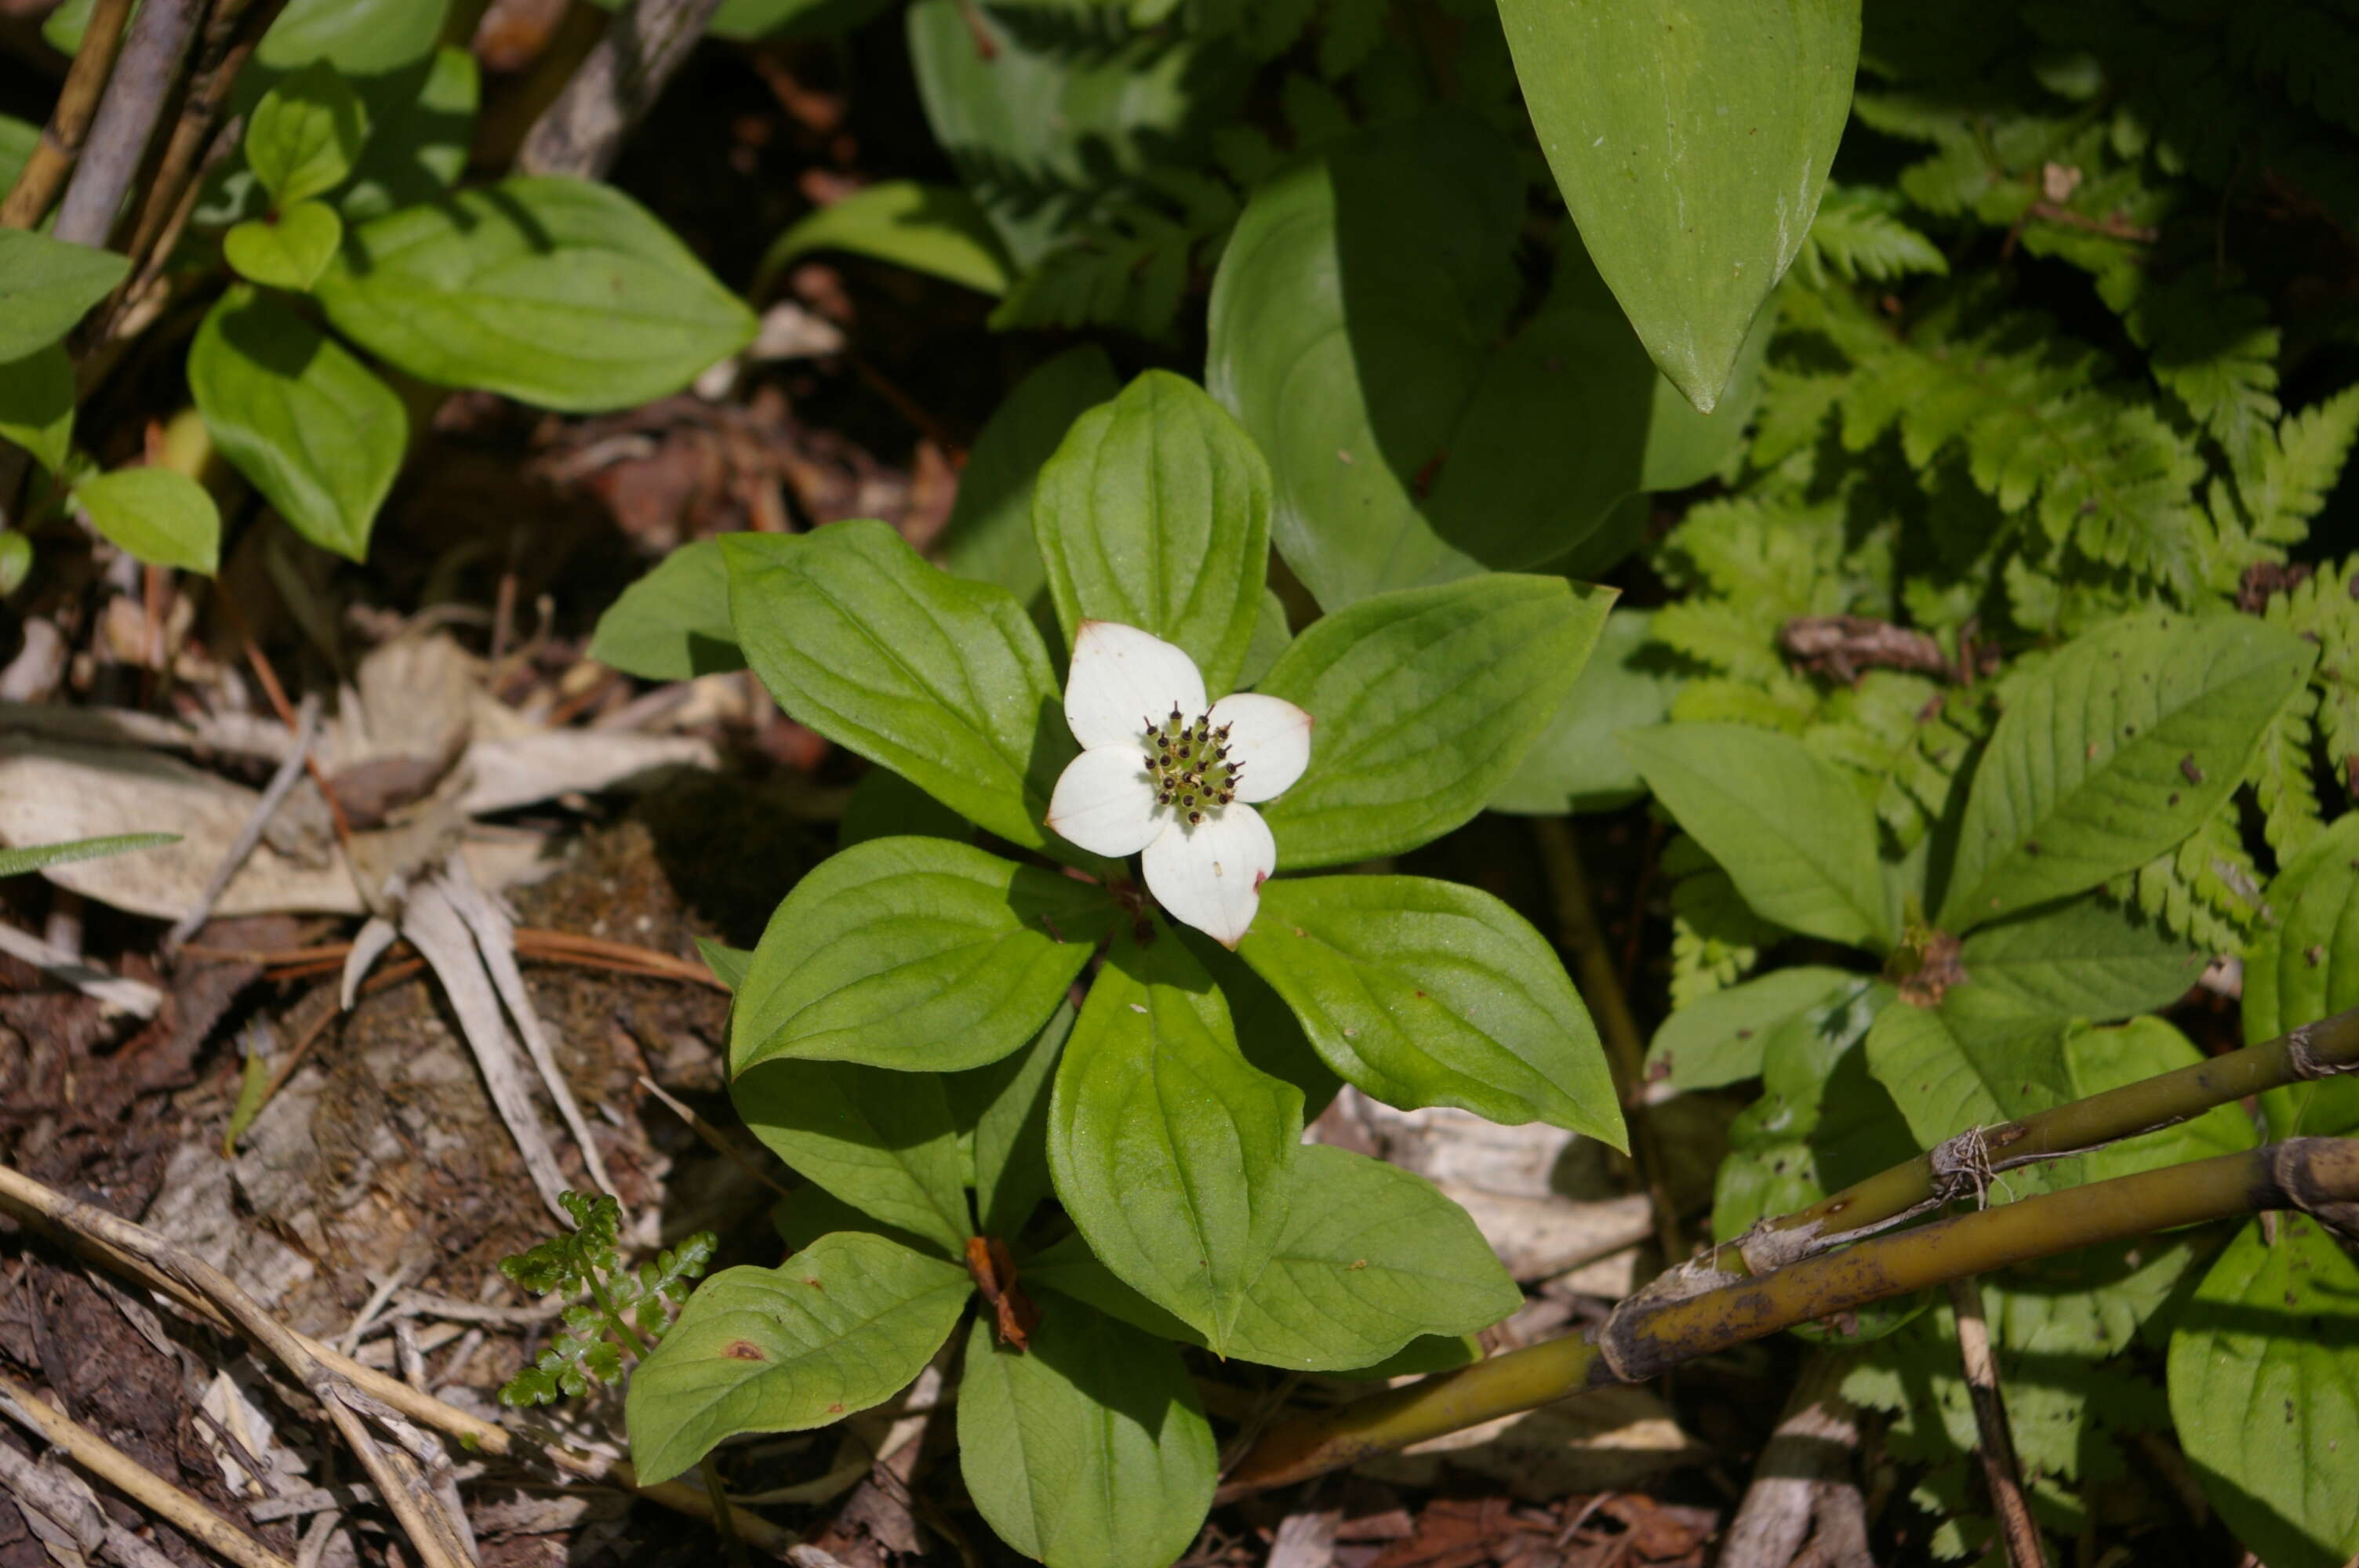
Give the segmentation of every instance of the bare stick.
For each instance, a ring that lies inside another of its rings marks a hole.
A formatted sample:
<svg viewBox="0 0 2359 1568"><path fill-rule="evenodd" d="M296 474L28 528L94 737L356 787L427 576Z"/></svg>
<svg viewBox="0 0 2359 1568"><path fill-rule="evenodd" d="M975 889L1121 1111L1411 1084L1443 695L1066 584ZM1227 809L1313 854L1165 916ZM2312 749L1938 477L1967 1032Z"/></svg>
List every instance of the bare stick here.
<svg viewBox="0 0 2359 1568"><path fill-rule="evenodd" d="M1729 1530L1718 1560L1720 1568L1788 1568L1809 1539L1813 1517L1827 1511L1823 1499L1837 1490L1852 1490L1851 1460L1859 1440L1855 1409L1840 1394L1845 1358L1821 1352L1812 1357L1799 1378L1778 1424L1756 1462L1753 1479Z"/></svg>
<svg viewBox="0 0 2359 1568"><path fill-rule="evenodd" d="M210 918L212 910L261 838L269 823L298 781L319 731L322 706L317 693L308 693L300 705L295 747L278 766L243 830L209 880L195 904L169 930L163 944L168 951L178 949Z"/></svg>
<svg viewBox="0 0 2359 1568"><path fill-rule="evenodd" d="M720 0L627 0L616 11L605 33L560 94L537 119L517 155L516 168L527 174L602 178L611 167L625 137L654 103L719 6Z"/></svg>
<svg viewBox="0 0 2359 1568"><path fill-rule="evenodd" d="M19 1421L47 1442L64 1451L74 1463L241 1568L293 1568L292 1564L180 1488L160 1478L120 1449L44 1402L5 1375L0 1373L0 1411Z"/></svg>
<svg viewBox="0 0 2359 1568"><path fill-rule="evenodd" d="M57 239L103 248L115 226L125 198L145 157L154 129L181 67L201 0L147 0L138 12L92 123L83 152L60 204L54 231Z"/></svg>
<svg viewBox="0 0 2359 1568"><path fill-rule="evenodd" d="M38 223L80 154L92 118L119 48L133 0L97 0L86 23L83 38L51 114L34 150L0 208L0 228L30 229Z"/></svg>
<svg viewBox="0 0 2359 1568"><path fill-rule="evenodd" d="M1978 1454L2012 1568L2047 1568L2044 1549L2025 1496L1977 1280L1972 1275L1948 1281L1965 1379L1980 1437Z"/></svg>

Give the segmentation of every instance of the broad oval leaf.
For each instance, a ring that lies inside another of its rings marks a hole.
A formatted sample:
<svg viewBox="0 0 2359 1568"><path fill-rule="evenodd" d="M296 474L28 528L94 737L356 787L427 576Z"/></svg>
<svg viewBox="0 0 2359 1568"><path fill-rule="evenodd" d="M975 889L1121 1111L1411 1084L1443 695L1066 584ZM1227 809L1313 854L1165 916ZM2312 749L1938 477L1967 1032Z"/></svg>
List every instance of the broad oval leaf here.
<svg viewBox="0 0 2359 1568"><path fill-rule="evenodd" d="M2359 814L2347 814L2332 823L2284 865L2267 889L2266 903L2276 917L2245 957L2242 1011L2245 1040L2256 1044L2359 1005ZM2260 1098L2272 1135L2277 1137L2343 1134L2359 1130L2359 1078L2344 1076L2270 1090Z"/></svg>
<svg viewBox="0 0 2359 1568"><path fill-rule="evenodd" d="M1649 1080L1663 1076L1682 1092L1719 1087L1760 1076L1768 1042L1780 1031L1790 1026L1810 1027L1823 1021L1829 1007L1855 990L1864 979L1856 972L1821 966L1797 966L1777 969L1704 995L1674 1011L1657 1030L1647 1053L1647 1075Z"/></svg>
<svg viewBox="0 0 2359 1568"><path fill-rule="evenodd" d="M308 292L333 258L344 231L335 209L321 201L307 200L290 205L270 218L246 221L233 226L223 238L223 257L241 276L252 283L298 293Z"/></svg>
<svg viewBox="0 0 2359 1568"><path fill-rule="evenodd" d="M646 575L629 586L599 618L588 656L625 672L649 680L676 681L746 667L730 615L728 567L719 539L697 540L674 548Z"/></svg>
<svg viewBox="0 0 2359 1568"><path fill-rule="evenodd" d="M1941 928L1957 933L2016 911L2084 891L2171 849L2216 811L2234 789L2276 711L2303 685L2317 652L2283 628L2246 616L2140 612L2083 634L2006 690L2006 707L1974 772L1940 919Z"/></svg>
<svg viewBox="0 0 2359 1568"><path fill-rule="evenodd" d="M208 313L190 351L187 370L193 399L221 450L300 535L313 543L356 561L365 559L373 524L401 466L408 442L408 416L399 396L332 340L297 314L247 288L233 288Z"/></svg>
<svg viewBox="0 0 2359 1568"><path fill-rule="evenodd" d="M1123 936L1097 977L1060 1064L1050 1106L1047 1143L1056 1194L1100 1260L1134 1289L1201 1334L1216 1353L1225 1353L1252 1281L1266 1264L1286 1221L1288 1185L1302 1128L1300 1090L1255 1069L1239 1052L1226 1004L1204 970L1167 927L1147 947Z"/></svg>
<svg viewBox="0 0 2359 1568"><path fill-rule="evenodd" d="M910 1072L954 1072L996 1061L1028 1041L1050 1015L1121 913L1104 889L936 837L888 837L847 849L806 875L778 906L765 930L733 1014L731 1057L736 1074L774 1059L841 1060Z"/></svg>
<svg viewBox="0 0 2359 1568"><path fill-rule="evenodd" d="M217 568L221 532L219 512L212 496L201 484L179 472L157 467L122 469L82 482L73 491L74 499L103 536L143 563L212 575Z"/></svg>
<svg viewBox="0 0 2359 1568"><path fill-rule="evenodd" d="M332 189L353 171L368 135L368 114L359 96L329 61L319 59L275 84L250 113L243 144L245 159L275 202L282 210Z"/></svg>
<svg viewBox="0 0 2359 1568"><path fill-rule="evenodd" d="M1651 641L1651 612L1615 609L1606 620L1595 652L1521 764L1487 802L1491 810L1525 815L1549 816L1617 809L1644 795L1644 779L1616 741L1620 733L1660 724L1669 718L1671 700L1680 683L1665 648Z"/></svg>
<svg viewBox="0 0 2359 1568"><path fill-rule="evenodd" d="M1218 1468L1218 1450L1179 1348L1074 1300L1043 1301L1041 1319L1022 1352L997 1346L991 1323L979 1315L970 1329L957 1414L962 1476L977 1509L1008 1546L1053 1568L1165 1568L1188 1550L1210 1509Z"/></svg>
<svg viewBox="0 0 2359 1568"><path fill-rule="evenodd" d="M481 94L481 70L472 51L447 44L436 49L415 92L398 95L390 104L380 103L375 124L349 184L335 199L345 220L354 223L437 198L465 171Z"/></svg>
<svg viewBox="0 0 2359 1568"><path fill-rule="evenodd" d="M485 389L552 409L584 413L632 406L679 390L754 337L756 319L661 222L612 187L570 178L516 178L394 212L358 226L313 291L336 328L397 368L438 384Z"/></svg>
<svg viewBox="0 0 2359 1568"><path fill-rule="evenodd" d="M1058 773L1074 752L1051 665L1038 632L1012 596L991 585L963 581L926 564L886 524L853 519L800 535L733 535L722 541L730 572L732 618L745 658L788 714L830 739L886 765L967 818L1016 845L1041 849L1055 842L1041 825Z"/></svg>
<svg viewBox="0 0 2359 1568"><path fill-rule="evenodd" d="M733 1077L730 1093L741 1118L760 1141L791 1167L834 1196L882 1222L939 1246L951 1259L962 1256L965 1239L973 1234L957 1129L940 1075L897 1073L841 1062L774 1060Z"/></svg>
<svg viewBox="0 0 2359 1568"><path fill-rule="evenodd" d="M2173 1422L2198 1478L2232 1532L2275 1568L2336 1568L2359 1551L2359 1488L2352 1486L2352 1455L2359 1450L2359 1263L2312 1218L2298 1214L2280 1217L2273 1242L2258 1223L2246 1226L2216 1260L2183 1312L2170 1343L2168 1377Z"/></svg>
<svg viewBox="0 0 2359 1568"><path fill-rule="evenodd" d="M1259 914L1238 951L1287 1001L1330 1067L1375 1099L1398 1108L1452 1105L1501 1123L1545 1121L1624 1147L1626 1137L1610 1070L1586 1010L1548 941L1498 898L1461 884L1414 877L1357 876L1277 880L1265 886Z"/></svg>
<svg viewBox="0 0 2359 1568"><path fill-rule="evenodd" d="M1598 637L1615 591L1550 578L1501 574L1380 596L1322 617L1292 642L1257 687L1303 707L1315 721L1311 762L1302 780L1262 810L1277 838L1280 867L1298 869L1354 861L1413 849L1470 820L1513 772L1576 680Z"/></svg>
<svg viewBox="0 0 2359 1568"><path fill-rule="evenodd" d="M1756 914L1799 932L1848 945L1886 949L1895 939L1895 920L1878 853L1875 816L1846 772L1788 735L1735 723L1683 723L1624 733L1620 742L1679 826L1713 855Z"/></svg>
<svg viewBox="0 0 2359 1568"><path fill-rule="evenodd" d="M1591 254L1656 363L1699 409L1712 409L1761 308L1802 245L1816 212L1849 110L1860 38L1859 0L1624 0L1613 5L1571 5L1560 0L1501 0L1500 12L1535 127L1557 181Z"/></svg>
<svg viewBox="0 0 2359 1568"><path fill-rule="evenodd" d="M2025 1012L2104 1022L2165 1007L2179 999L2201 978L2209 958L2154 920L2099 893L2090 893L1977 929L1964 939L1958 956L1966 984L1986 1000L2001 999Z"/></svg>
<svg viewBox="0 0 2359 1568"><path fill-rule="evenodd" d="M1010 265L986 214L963 189L901 178L869 185L799 220L773 243L758 267L753 290L758 297L781 270L801 256L821 250L841 250L921 271L994 297L1006 293L1010 281Z"/></svg>
<svg viewBox="0 0 2359 1568"><path fill-rule="evenodd" d="M76 388L71 360L60 343L52 343L15 361L0 361L0 438L23 448L52 475L62 471L71 453L76 406Z"/></svg>
<svg viewBox="0 0 2359 1568"><path fill-rule="evenodd" d="M1206 384L1259 444L1275 475L1273 536L1281 554L1322 606L1332 611L1373 593L1566 558L1605 534L1625 499L1648 484L1693 482L1699 458L1722 455L1742 438L1745 408L1702 419L1666 385L1569 232L1546 302L1530 313L1521 257L1526 211L1516 148L1469 114L1440 113L1361 133L1275 176L1256 191L1223 253L1211 299ZM1603 569L1633 542L1624 536L1607 557L1578 556L1585 569Z"/></svg>
<svg viewBox="0 0 2359 1568"><path fill-rule="evenodd" d="M973 1287L965 1268L867 1232L849 1231L825 1236L774 1269L738 1267L723 1271L700 1285L670 1330L631 1377L625 1410L634 1466L641 1485L654 1485L695 1466L717 1444L740 1433L797 1431L823 1426L888 1399L911 1381L948 1338Z"/></svg>
<svg viewBox="0 0 2359 1568"><path fill-rule="evenodd" d="M1230 691L1254 636L1268 568L1270 485L1267 468L1251 438L1196 384L1169 372L1148 371L1111 401L1079 416L1038 476L1031 519L1053 604L1070 643L1083 621L1109 621L1137 627L1182 648L1196 661L1211 693Z"/></svg>
<svg viewBox="0 0 2359 1568"><path fill-rule="evenodd" d="M121 254L18 229L0 229L0 362L20 360L63 339L86 312L119 283L128 271L129 260Z"/></svg>
<svg viewBox="0 0 2359 1568"><path fill-rule="evenodd" d="M258 75L277 75L297 71L323 60L349 79L380 79L416 64L433 52L450 9L450 0L290 0L256 49L253 62Z"/></svg>
<svg viewBox="0 0 2359 1568"><path fill-rule="evenodd" d="M1038 475L1079 416L1116 395L1120 386L1104 351L1093 343L1069 349L1034 368L1008 393L980 432L960 475L956 499L936 553L944 565L958 576L997 584L1027 606L1044 590L1048 577L1032 533L1032 508Z"/></svg>

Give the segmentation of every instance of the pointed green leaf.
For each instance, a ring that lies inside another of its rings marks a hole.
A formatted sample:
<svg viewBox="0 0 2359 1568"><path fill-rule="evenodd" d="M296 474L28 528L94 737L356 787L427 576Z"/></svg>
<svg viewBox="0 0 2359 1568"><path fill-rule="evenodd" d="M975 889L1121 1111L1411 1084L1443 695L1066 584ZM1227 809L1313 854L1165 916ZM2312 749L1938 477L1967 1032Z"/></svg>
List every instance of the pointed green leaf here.
<svg viewBox="0 0 2359 1568"><path fill-rule="evenodd" d="M1053 1568L1165 1568L1188 1550L1210 1509L1218 1466L1217 1447L1179 1349L1077 1302L1058 1297L1042 1303L1042 1316L1023 1353L996 1345L991 1323L978 1315L970 1331L957 1413L962 1475L976 1507L1008 1546Z"/></svg>
<svg viewBox="0 0 2359 1568"><path fill-rule="evenodd" d="M1034 539L1031 510L1038 475L1074 422L1085 411L1115 396L1120 387L1104 351L1093 343L1069 349L1033 369L1011 390L979 434L960 477L957 496L936 553L945 566L960 577L997 584L1028 606L1047 585L1046 569Z"/></svg>
<svg viewBox="0 0 2359 1568"><path fill-rule="evenodd" d="M1624 733L1620 742L1672 816L1723 867L1753 912L1765 919L1826 940L1882 950L1895 940L1894 916L1878 853L1875 817L1849 773L1788 735L1734 723L1683 723Z"/></svg>
<svg viewBox="0 0 2359 1568"><path fill-rule="evenodd" d="M1229 691L1254 634L1266 575L1270 486L1267 468L1250 437L1195 384L1167 372L1148 371L1110 402L1080 416L1039 475L1031 519L1052 600L1069 643L1084 621L1110 621L1137 627L1182 648L1197 662L1211 693Z"/></svg>
<svg viewBox="0 0 2359 1568"><path fill-rule="evenodd" d="M1778 969L1709 993L1678 1009L1658 1027L1649 1045L1647 1059L1647 1078L1667 1077L1676 1089L1690 1091L1723 1087L1761 1075L1767 1047L1779 1032L1791 1026L1810 1030L1821 1026L1830 1009L1844 1006L1864 979L1856 972L1819 966L1797 966Z"/></svg>
<svg viewBox="0 0 2359 1568"><path fill-rule="evenodd" d="M29 574L33 562L33 554L29 540L21 531L0 529L0 599L14 593Z"/></svg>
<svg viewBox="0 0 2359 1568"><path fill-rule="evenodd" d="M2275 1568L2336 1568L2359 1551L2359 1491L2351 1457L2359 1451L2359 1262L2310 1217L2289 1214L2277 1220L2274 1244L2260 1224L2248 1225L2215 1262L2180 1319L2169 1353L2169 1386L2172 1415L2188 1459L2233 1535Z"/></svg>
<svg viewBox="0 0 2359 1568"><path fill-rule="evenodd" d="M1057 1195L1099 1258L1129 1285L1202 1334L1215 1351L1226 1351L1250 1283L1266 1265L1285 1223L1287 1187L1302 1128L1300 1091L1253 1068L1240 1054L1225 1001L1187 948L1165 929L1145 948L1125 935L1101 970L1062 1056L1051 1100L1047 1144Z"/></svg>
<svg viewBox="0 0 2359 1568"><path fill-rule="evenodd" d="M179 842L179 835L168 833L138 833L10 849L0 848L0 877L10 877L50 866L102 858Z"/></svg>
<svg viewBox="0 0 2359 1568"><path fill-rule="evenodd" d="M224 257L242 277L258 285L299 293L309 291L332 260L342 238L342 224L334 209L321 201L302 201L285 208L271 218L245 221L231 228L223 239Z"/></svg>
<svg viewBox="0 0 2359 1568"><path fill-rule="evenodd" d="M774 1269L739 1267L723 1271L699 1287L674 1325L632 1375L625 1409L634 1465L642 1486L667 1480L693 1466L718 1444L739 1433L797 1431L823 1426L888 1399L912 1380L949 1336L973 1287L965 1268L861 1231L824 1237Z"/></svg>
<svg viewBox="0 0 2359 1568"><path fill-rule="evenodd" d="M733 993L741 989L754 957L752 950L732 947L714 940L699 936L695 940L700 956L712 973Z"/></svg>
<svg viewBox="0 0 2359 1568"><path fill-rule="evenodd" d="M118 284L128 271L129 260L121 254L18 229L0 229L0 362L17 361L62 339L89 309Z"/></svg>
<svg viewBox="0 0 2359 1568"><path fill-rule="evenodd" d="M2340 816L2286 863L2267 889L2266 903L2276 917L2245 957L2242 1014L2245 1043L2256 1044L2359 1005L2359 812ZM2273 1137L2359 1132L2359 1078L2345 1076L2274 1089L2260 1098Z"/></svg>
<svg viewBox="0 0 2359 1568"><path fill-rule="evenodd" d="M1500 11L1536 130L1587 249L1657 364L1699 409L1710 410L1723 391L1749 329L1810 231L1849 111L1860 36L1859 0L1626 0L1612 5L1571 5L1560 0L1501 0Z"/></svg>
<svg viewBox="0 0 2359 1568"><path fill-rule="evenodd" d="M189 353L188 374L195 401L221 450L303 537L353 560L365 559L373 525L406 456L408 417L398 395L332 339L288 308L247 288L234 288L209 312Z"/></svg>
<svg viewBox="0 0 2359 1568"><path fill-rule="evenodd" d="M1074 752L1060 691L1038 632L1015 600L997 587L961 580L928 565L885 523L854 519L800 535L731 535L722 541L730 570L732 618L748 662L787 713L821 734L891 769L973 822L1020 847L1042 849L1052 843L1042 824L1058 773Z"/></svg>
<svg viewBox="0 0 2359 1568"><path fill-rule="evenodd" d="M1499 574L1425 589L1399 590L1321 617L1290 643L1257 688L1303 707L1314 721L1311 761L1303 779L1262 810L1277 838L1279 866L1289 870L1345 863L1414 849L1468 821L1513 772L1579 676L1597 639L1615 591L1550 578Z"/></svg>
<svg viewBox="0 0 2359 1568"><path fill-rule="evenodd" d="M899 1073L839 1062L772 1061L733 1078L730 1093L742 1119L761 1141L798 1172L837 1197L881 1221L940 1246L950 1258L961 1258L965 1239L972 1232L958 1135L940 1075Z"/></svg>
<svg viewBox="0 0 2359 1568"><path fill-rule="evenodd" d="M195 571L210 577L217 568L221 532L220 514L211 494L196 481L169 469L145 467L120 470L80 483L73 497L103 535L143 563Z"/></svg>
<svg viewBox="0 0 2359 1568"><path fill-rule="evenodd" d="M1967 984L1986 1001L1998 997L2025 1012L2104 1022L2167 1006L2200 979L2209 958L2156 921L2098 893L2090 893L1977 929L1964 939L1958 957Z"/></svg>
<svg viewBox="0 0 2359 1568"><path fill-rule="evenodd" d="M243 146L247 162L281 211L334 189L352 172L368 135L368 114L360 98L332 64L322 59L283 79L263 96L250 114Z"/></svg>
<svg viewBox="0 0 2359 1568"><path fill-rule="evenodd" d="M1027 1042L1057 1007L1121 912L1103 889L937 837L892 837L868 841L836 855L803 878L774 912L738 997L732 1025L732 1070L739 1074L774 1059L841 1060L910 1072L953 1072L995 1061Z"/></svg>
<svg viewBox="0 0 2359 1568"><path fill-rule="evenodd" d="M76 405L76 388L71 362L61 344L53 343L14 361L0 362L0 438L19 445L53 475L62 471L71 452Z"/></svg>
<svg viewBox="0 0 2359 1568"><path fill-rule="evenodd" d="M600 617L589 652L590 657L645 679L675 681L745 667L729 611L727 564L718 539L703 539L677 546L646 575L629 586Z"/></svg>
<svg viewBox="0 0 2359 1568"><path fill-rule="evenodd" d="M821 250L842 250L923 272L994 297L1006 293L1010 281L1010 264L987 215L962 189L899 178L867 186L799 220L774 242L757 268L754 290L757 297L784 268L801 256Z"/></svg>
<svg viewBox="0 0 2359 1568"><path fill-rule="evenodd" d="M1501 1123L1543 1120L1624 1147L1626 1141L1612 1076L1593 1023L1556 955L1543 937L1499 899L1462 884L1413 877L1354 876L1280 880L1265 886L1259 914L1238 951L1288 1002L1313 1044L1333 1070L1373 1098L1399 1108L1452 1105Z"/></svg>
<svg viewBox="0 0 2359 1568"><path fill-rule="evenodd" d="M1974 773L1939 925L1953 933L2087 888L2147 862L2185 838L2233 793L2277 709L2301 687L2317 652L2285 629L2245 616L2143 611L2083 634L2006 689L2006 706Z"/></svg>
<svg viewBox="0 0 2359 1568"><path fill-rule="evenodd" d="M516 178L360 223L312 290L335 327L371 352L414 376L438 384L484 389L552 409L587 413L630 406L674 393L753 339L756 319L660 222L610 185L563 178Z"/></svg>

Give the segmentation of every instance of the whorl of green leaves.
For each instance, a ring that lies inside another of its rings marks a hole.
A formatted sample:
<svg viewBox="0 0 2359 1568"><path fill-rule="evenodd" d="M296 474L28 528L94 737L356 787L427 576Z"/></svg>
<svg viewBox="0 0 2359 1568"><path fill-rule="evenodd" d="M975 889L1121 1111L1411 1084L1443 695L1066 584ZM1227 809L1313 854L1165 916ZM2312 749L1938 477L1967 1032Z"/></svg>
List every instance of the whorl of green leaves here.
<svg viewBox="0 0 2359 1568"><path fill-rule="evenodd" d="M566 1306L549 1347L499 1390L499 1400L511 1407L544 1404L619 1380L624 1369L624 1340L635 1353L642 1353L658 1339L710 1260L717 1242L711 1232L700 1232L633 1269L625 1265L620 1248L621 1206L612 1195L584 1195L567 1191L559 1199L576 1227L500 1260L500 1272L531 1294L586 1292L588 1300Z"/></svg>

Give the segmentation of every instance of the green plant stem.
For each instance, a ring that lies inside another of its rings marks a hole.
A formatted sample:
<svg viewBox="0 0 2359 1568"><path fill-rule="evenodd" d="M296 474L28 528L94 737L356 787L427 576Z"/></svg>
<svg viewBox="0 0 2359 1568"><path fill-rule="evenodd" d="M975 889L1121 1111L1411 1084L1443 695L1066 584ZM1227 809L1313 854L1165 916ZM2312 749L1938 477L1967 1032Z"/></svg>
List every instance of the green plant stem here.
<svg viewBox="0 0 2359 1568"><path fill-rule="evenodd" d="M1955 1279L2110 1241L2271 1209L2319 1210L2359 1203L2359 1139L2309 1138L2078 1187L1937 1222L1788 1264L1763 1276L1712 1286L1701 1260L1626 1302L1590 1335L1559 1338L1271 1428L1230 1475L1223 1498L1291 1482L1580 1392L1643 1380L1673 1368L1790 1327Z"/></svg>
<svg viewBox="0 0 2359 1568"><path fill-rule="evenodd" d="M591 1295L610 1326L630 1348L635 1357L644 1359L649 1352L649 1346L628 1324L611 1300L594 1266L587 1266L583 1271Z"/></svg>
<svg viewBox="0 0 2359 1568"><path fill-rule="evenodd" d="M716 1452L708 1450L700 1462L700 1475L706 1491L713 1502L712 1519L726 1556L733 1568L744 1568L748 1560L745 1545L735 1530L732 1511L728 1507Z"/></svg>

